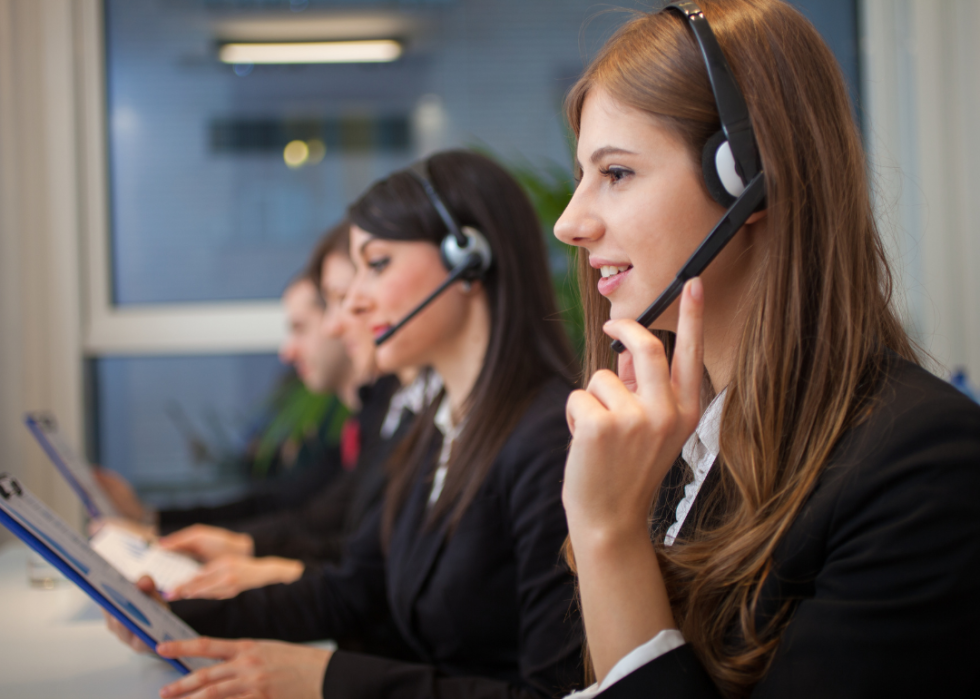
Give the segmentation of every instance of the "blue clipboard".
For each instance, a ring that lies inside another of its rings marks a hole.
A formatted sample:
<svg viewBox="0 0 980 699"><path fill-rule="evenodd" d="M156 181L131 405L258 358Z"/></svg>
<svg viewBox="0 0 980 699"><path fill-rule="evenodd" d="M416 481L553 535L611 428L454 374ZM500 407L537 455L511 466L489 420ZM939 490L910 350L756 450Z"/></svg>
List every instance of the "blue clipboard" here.
<svg viewBox="0 0 980 699"><path fill-rule="evenodd" d="M86 565L77 560L34 525L28 528L0 506L0 522L20 539L80 588L105 610L116 618L150 648L154 649L159 641L150 636L134 619L134 615L150 626L149 619L120 591L112 600L93 585L76 567L86 571ZM25 490L15 479L0 472L0 499L9 500L13 497L23 497ZM192 670L180 660L160 657L184 676ZM142 595L135 586L121 578L132 594Z"/></svg>
<svg viewBox="0 0 980 699"><path fill-rule="evenodd" d="M90 490L100 486L91 482L88 487L80 481L77 475L65 459L71 457L61 453L49 437L48 431L57 432L57 424L53 416L46 413L29 413L24 416L25 424L51 461L76 493L81 500L89 516L94 519L116 516L116 511L107 510L106 506L100 506L96 498ZM91 468L86 462L75 466L81 468Z"/></svg>

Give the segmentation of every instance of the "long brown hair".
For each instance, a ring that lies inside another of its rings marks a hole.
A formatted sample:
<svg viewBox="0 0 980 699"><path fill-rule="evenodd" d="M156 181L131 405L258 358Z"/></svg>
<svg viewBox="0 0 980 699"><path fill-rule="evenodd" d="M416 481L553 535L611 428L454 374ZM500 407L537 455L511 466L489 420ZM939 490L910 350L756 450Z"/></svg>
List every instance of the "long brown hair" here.
<svg viewBox="0 0 980 699"><path fill-rule="evenodd" d="M543 234L532 205L518 183L500 165L480 154L458 150L436 153L427 162L430 181L460 226L474 226L487 238L493 254L493 263L481 281L486 292L490 313L490 335L484 363L465 405L467 416L464 428L453 446L444 487L429 516L429 525L446 520L454 528L476 495L506 439L543 382L556 375L572 382L577 367L562 327L549 275ZM350 219L359 227L379 238L427 241L438 245L448 231L416 177L402 170L375 184L349 209ZM383 520L383 537L386 542L408 491L426 462L425 457L434 436L433 417L440 401L435 399L393 454Z"/></svg>
<svg viewBox="0 0 980 699"><path fill-rule="evenodd" d="M891 307L891 279L870 204L865 159L842 75L834 58L811 24L789 5L778 0L705 0L701 5L748 103L766 175L769 240L750 297L721 421L720 484L709 506L722 509L721 517L698 523L694 535L667 548L660 537L655 542L679 627L725 696L744 696L765 673L791 609L787 602L777 616L757 625L756 614L762 583L771 570L773 551L798 514L843 432L857 421L882 372L884 347L913 362L917 355ZM569 121L577 135L584 99L597 86L620 102L654 116L683 139L698 162L704 142L720 125L702 57L686 23L674 13L662 12L634 17L610 39L570 93L566 104ZM588 341L587 372L610 366L612 358L600 325L608 316L608 304L596 292L597 271L580 262Z"/></svg>

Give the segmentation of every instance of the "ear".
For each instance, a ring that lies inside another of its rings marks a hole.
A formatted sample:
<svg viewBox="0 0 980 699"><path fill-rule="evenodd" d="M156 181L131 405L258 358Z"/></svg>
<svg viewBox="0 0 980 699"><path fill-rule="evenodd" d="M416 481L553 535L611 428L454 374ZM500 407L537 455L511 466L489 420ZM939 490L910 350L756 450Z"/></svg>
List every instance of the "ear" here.
<svg viewBox="0 0 980 699"><path fill-rule="evenodd" d="M484 292L484 286L480 280L462 280L453 285L456 290L465 297L468 298L479 296Z"/></svg>
<svg viewBox="0 0 980 699"><path fill-rule="evenodd" d="M767 213L767 209L762 209L751 214L746 221L746 225L755 223L761 220L766 217Z"/></svg>

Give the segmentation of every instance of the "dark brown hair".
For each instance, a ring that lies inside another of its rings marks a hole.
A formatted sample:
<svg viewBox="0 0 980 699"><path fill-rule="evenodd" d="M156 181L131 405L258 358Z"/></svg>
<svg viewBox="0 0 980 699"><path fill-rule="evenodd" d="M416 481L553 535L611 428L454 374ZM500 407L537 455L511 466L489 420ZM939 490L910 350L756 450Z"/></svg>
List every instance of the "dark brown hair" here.
<svg viewBox="0 0 980 699"><path fill-rule="evenodd" d="M916 362L916 353L891 307L891 279L871 208L865 159L843 78L833 55L807 20L788 4L775 0L705 0L700 3L745 96L754 126L767 179L768 245L746 307L748 317L738 343L736 363L723 410L719 461L721 485L712 495L723 514L712 524L701 522L690 539L664 547L661 535L655 542L679 627L724 695L745 696L765 673L792 607L757 627L755 614L763 581L771 570L773 550L804 504L840 436L857 421L883 369L883 347ZM619 102L652 115L682 138L697 161L707 137L720 125L702 56L685 21L673 12L661 12L634 17L610 39L567 97L567 115L577 135L583 105L590 91L599 87ZM596 292L596 272L581 260L579 265L586 313L588 373L612 364L607 339L600 330L610 307Z"/></svg>
<svg viewBox="0 0 980 699"><path fill-rule="evenodd" d="M428 172L432 184L460 226L473 226L485 235L493 252L493 263L482 280L490 308L490 336L483 366L466 403L466 423L453 448L442 493L430 514L429 525L449 517L450 529L456 525L477 493L500 449L543 382L557 375L571 382L577 369L562 326L551 283L542 231L529 199L514 178L488 157L465 150L439 152L428 159ZM351 222L376 237L397 240L427 241L438 246L448 231L417 179L403 170L373 185L349 210ZM436 399L391 457L392 470L385 502L383 530L386 541L409 488L425 465L425 456L434 436L433 416L440 401Z"/></svg>
<svg viewBox="0 0 980 699"><path fill-rule="evenodd" d="M319 290L321 285L322 269L324 261L329 255L339 253L349 257L349 240L350 220L345 217L326 231L317 242L310 255L301 276L311 280Z"/></svg>

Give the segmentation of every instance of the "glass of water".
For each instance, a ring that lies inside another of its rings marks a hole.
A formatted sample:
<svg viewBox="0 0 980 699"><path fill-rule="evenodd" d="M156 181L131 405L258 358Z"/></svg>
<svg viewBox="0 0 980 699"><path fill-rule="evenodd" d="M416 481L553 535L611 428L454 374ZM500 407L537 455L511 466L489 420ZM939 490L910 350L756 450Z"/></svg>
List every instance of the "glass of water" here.
<svg viewBox="0 0 980 699"><path fill-rule="evenodd" d="M34 550L29 550L27 558L27 572L29 584L33 587L41 589L53 589L66 580L59 570Z"/></svg>

